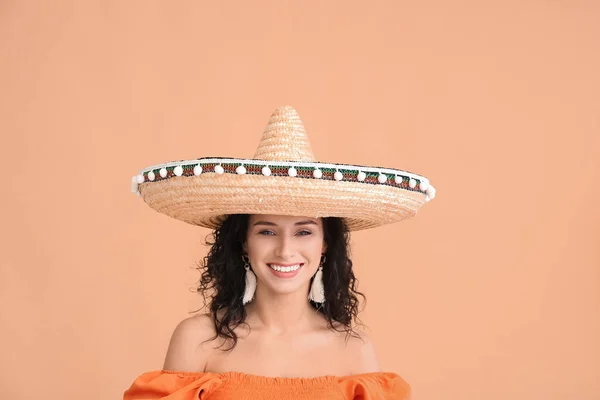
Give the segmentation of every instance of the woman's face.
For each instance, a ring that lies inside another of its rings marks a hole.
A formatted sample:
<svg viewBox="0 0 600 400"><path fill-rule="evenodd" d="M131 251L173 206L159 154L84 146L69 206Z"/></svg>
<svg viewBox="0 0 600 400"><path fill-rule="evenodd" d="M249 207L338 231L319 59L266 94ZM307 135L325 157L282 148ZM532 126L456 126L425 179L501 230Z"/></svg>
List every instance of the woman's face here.
<svg viewBox="0 0 600 400"><path fill-rule="evenodd" d="M250 260L251 266L257 277L259 290L266 290L276 294L289 294L300 290L308 292L308 286L319 265L321 257L325 252L325 247L322 220L314 218L304 217L265 215L251 215L249 219L247 238L244 248Z"/></svg>

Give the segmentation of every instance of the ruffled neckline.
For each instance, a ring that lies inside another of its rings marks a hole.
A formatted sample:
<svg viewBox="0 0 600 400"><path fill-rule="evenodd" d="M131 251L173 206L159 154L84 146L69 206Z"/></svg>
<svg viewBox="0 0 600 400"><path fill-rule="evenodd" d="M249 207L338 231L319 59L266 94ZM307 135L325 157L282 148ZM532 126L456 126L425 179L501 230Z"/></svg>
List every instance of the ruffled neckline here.
<svg viewBox="0 0 600 400"><path fill-rule="evenodd" d="M385 377L401 377L395 373L382 371L347 375L325 375L310 377L292 377L270 376L253 374L235 371L223 372L212 372L174 371L161 369L158 372L162 374L169 374L189 377L193 378L198 377L212 376L239 381L245 381L257 383L277 383L281 384L300 383L312 384L330 382L337 382L345 380L370 378Z"/></svg>
<svg viewBox="0 0 600 400"><path fill-rule="evenodd" d="M201 393L206 396L215 394L215 398L290 399L306 399L321 398L315 394L327 394L330 398L341 395L345 399L363 398L368 399L410 399L410 385L397 374L390 372L373 372L350 375L329 375L306 377L263 376L240 372L204 372L174 371L161 369L147 372L139 376L125 393L124 400L138 400L150 398L180 400L195 398Z"/></svg>

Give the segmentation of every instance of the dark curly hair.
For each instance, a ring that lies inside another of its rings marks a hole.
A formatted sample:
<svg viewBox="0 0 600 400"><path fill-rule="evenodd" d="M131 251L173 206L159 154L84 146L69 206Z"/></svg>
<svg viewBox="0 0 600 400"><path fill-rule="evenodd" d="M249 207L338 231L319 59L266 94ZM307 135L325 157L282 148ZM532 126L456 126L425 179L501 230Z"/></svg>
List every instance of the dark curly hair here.
<svg viewBox="0 0 600 400"><path fill-rule="evenodd" d="M234 329L244 323L247 315L242 300L245 287L245 271L242 260L243 248L247 235L249 220L249 214L235 214L227 217L218 228L217 227L205 242L211 247L207 255L198 267L201 272L201 277L196 291L203 295L204 305L209 307L216 333L213 340L220 336L232 345L226 350L231 350L236 346L238 339ZM353 264L349 256L349 232L345 221L340 218L330 217L323 219L324 240L327 245L325 262L323 268L323 280L325 292L325 300L323 304L310 302L313 307L325 317L330 329L346 333L346 337L359 337L353 328L354 323L360 324L358 317L359 296L366 300L365 296L357 290L357 281L352 269Z"/></svg>

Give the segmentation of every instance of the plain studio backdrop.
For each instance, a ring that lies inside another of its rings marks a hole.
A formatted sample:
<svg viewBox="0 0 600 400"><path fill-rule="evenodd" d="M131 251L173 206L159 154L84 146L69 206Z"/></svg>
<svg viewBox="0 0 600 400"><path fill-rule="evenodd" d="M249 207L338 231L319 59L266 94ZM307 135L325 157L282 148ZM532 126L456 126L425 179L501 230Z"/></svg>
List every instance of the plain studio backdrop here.
<svg viewBox="0 0 600 400"><path fill-rule="evenodd" d="M208 156L251 157L273 109L288 104L298 108L318 160L395 167L426 175L437 188L437 197L409 221L353 235L353 261L367 305L362 315L377 346L383 370L397 372L413 386L413 399L436 400L564 399L595 400L600 399L600 213L598 205L600 170L600 5L592 1L437 1L429 2L371 1L225 2L86 1L32 2L0 2L0 123L2 164L0 294L0 399L118 399L139 373L161 368L171 332L177 323L203 304L193 289L200 274L193 268L208 250L202 243L209 232L156 213L130 192L130 180L141 168L162 162Z"/></svg>

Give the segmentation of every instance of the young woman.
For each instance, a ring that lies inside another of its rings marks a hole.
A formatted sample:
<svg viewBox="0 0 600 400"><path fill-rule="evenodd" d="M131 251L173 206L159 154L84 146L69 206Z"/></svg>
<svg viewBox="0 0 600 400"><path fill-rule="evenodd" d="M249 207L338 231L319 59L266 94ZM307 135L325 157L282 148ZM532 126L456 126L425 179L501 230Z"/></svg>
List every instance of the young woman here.
<svg viewBox="0 0 600 400"><path fill-rule="evenodd" d="M158 165L142 171L133 181L133 188L152 208L180 220L214 229L210 251L205 259L198 291L208 299L210 312L185 319L174 330L162 370L148 372L138 377L124 395L124 400L245 399L410 399L410 386L397 374L380 371L374 347L368 336L356 327L360 293L356 289L348 245L350 231L396 222L411 216L426 202L435 196L435 190L425 178L405 171L380 168L315 162L300 119L292 107L282 107L273 114L253 159L209 158Z"/></svg>

